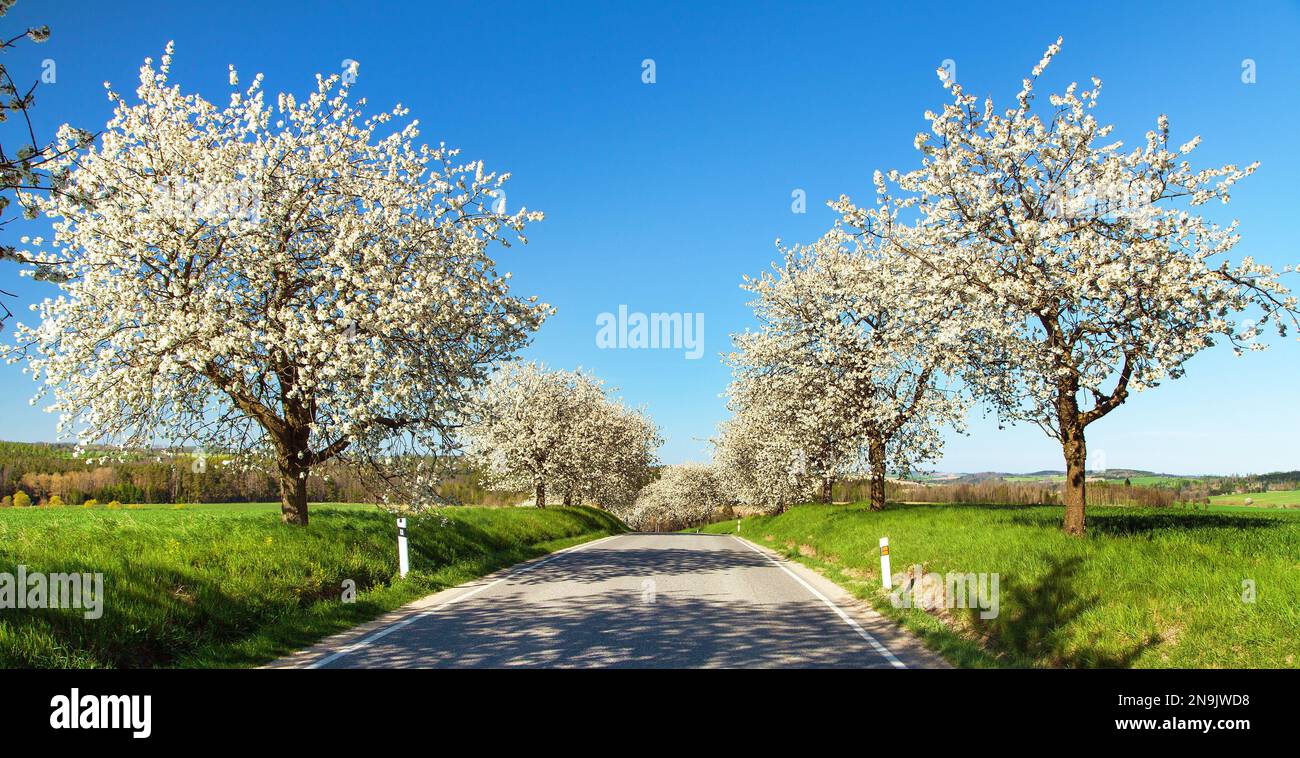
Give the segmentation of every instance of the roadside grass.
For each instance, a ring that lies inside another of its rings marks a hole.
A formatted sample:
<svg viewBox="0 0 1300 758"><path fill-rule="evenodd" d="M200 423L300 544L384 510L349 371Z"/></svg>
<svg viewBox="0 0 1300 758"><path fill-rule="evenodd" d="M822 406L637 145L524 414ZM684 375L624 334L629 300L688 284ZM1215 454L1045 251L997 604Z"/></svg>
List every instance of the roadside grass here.
<svg viewBox="0 0 1300 758"><path fill-rule="evenodd" d="M1300 507L1300 490L1286 490L1284 491L1272 491L1256 493L1213 495L1210 499L1212 505L1231 506L1247 506L1246 499L1253 501L1249 506Z"/></svg>
<svg viewBox="0 0 1300 758"><path fill-rule="evenodd" d="M412 570L405 579L397 578L396 533L392 517L372 506L314 504L309 527L281 525L278 504L217 504L123 510L64 508L0 509L0 572L14 573L21 562L29 572L103 572L104 580L103 616L91 621L78 609L0 609L0 667L241 667L265 663L421 597L527 559L627 529L609 513L587 508L534 509L454 507L412 519L409 528ZM356 582L355 603L342 602L344 580Z"/></svg>
<svg viewBox="0 0 1300 758"><path fill-rule="evenodd" d="M910 630L955 665L966 667L1058 667L1209 668L1300 667L1300 512L1255 509L1200 511L1184 509L1089 508L1089 535L1077 540L1060 533L1061 508L1050 506L892 504L879 513L857 503L849 506L803 505L779 515L743 518L740 535L817 569ZM894 575L920 565L926 573L997 573L1000 581L998 617L983 621L977 609L896 609L881 586L878 540L888 536ZM704 527L704 532L735 532L735 520ZM1254 582L1255 602L1243 601L1247 580Z"/></svg>

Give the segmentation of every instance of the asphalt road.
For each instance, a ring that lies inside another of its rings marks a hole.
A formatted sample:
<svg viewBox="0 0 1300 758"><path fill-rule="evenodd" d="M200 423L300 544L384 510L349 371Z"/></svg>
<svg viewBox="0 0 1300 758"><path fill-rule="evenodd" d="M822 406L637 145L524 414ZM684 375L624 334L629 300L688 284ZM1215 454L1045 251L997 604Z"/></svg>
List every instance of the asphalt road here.
<svg viewBox="0 0 1300 758"><path fill-rule="evenodd" d="M276 667L641 667L698 668L771 667L912 668L944 665L910 636L816 573L730 535L628 534L584 544L434 595L386 617L277 662Z"/></svg>

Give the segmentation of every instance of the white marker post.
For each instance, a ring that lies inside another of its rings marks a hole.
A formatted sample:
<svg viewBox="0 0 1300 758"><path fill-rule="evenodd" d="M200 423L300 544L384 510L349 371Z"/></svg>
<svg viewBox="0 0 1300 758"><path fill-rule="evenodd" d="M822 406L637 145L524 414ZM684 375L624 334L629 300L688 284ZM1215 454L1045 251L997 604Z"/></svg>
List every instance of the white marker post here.
<svg viewBox="0 0 1300 758"><path fill-rule="evenodd" d="M888 537L881 537L879 542L880 550L881 572L883 588L887 590L892 589L892 580L890 567L889 546Z"/></svg>
<svg viewBox="0 0 1300 758"><path fill-rule="evenodd" d="M407 534L407 518L397 518L398 545L399 561L399 576L404 578L407 574L409 570L409 558Z"/></svg>
<svg viewBox="0 0 1300 758"><path fill-rule="evenodd" d="M741 521L738 517L736 524L736 530L738 534L741 530Z"/></svg>

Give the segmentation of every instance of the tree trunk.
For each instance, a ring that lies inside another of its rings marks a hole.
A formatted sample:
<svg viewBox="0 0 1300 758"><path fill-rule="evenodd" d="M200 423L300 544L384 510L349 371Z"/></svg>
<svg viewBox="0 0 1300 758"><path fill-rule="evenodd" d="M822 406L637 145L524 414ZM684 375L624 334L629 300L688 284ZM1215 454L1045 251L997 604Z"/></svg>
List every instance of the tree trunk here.
<svg viewBox="0 0 1300 758"><path fill-rule="evenodd" d="M307 480L308 468L298 463L293 457L282 455L279 464L279 474L283 523L304 526L308 524Z"/></svg>
<svg viewBox="0 0 1300 758"><path fill-rule="evenodd" d="M535 484L535 505L540 509L545 508L546 502L546 491L545 482L539 479Z"/></svg>
<svg viewBox="0 0 1300 758"><path fill-rule="evenodd" d="M886 444L884 439L879 437L870 437L868 445L868 459L870 471L870 506L872 510L883 510L886 503Z"/></svg>
<svg viewBox="0 0 1300 758"><path fill-rule="evenodd" d="M563 501L564 506L568 507L573 505L573 492L566 492Z"/></svg>
<svg viewBox="0 0 1300 758"><path fill-rule="evenodd" d="M833 501L833 485L835 481L835 477L830 474L823 476L821 496L821 502L824 504L831 504Z"/></svg>
<svg viewBox="0 0 1300 758"><path fill-rule="evenodd" d="M1077 402L1072 393L1058 400L1059 419L1061 439L1066 466L1066 475L1063 488L1064 516L1063 531L1073 536L1083 536L1085 531L1086 487L1086 464L1087 456L1084 426L1078 418Z"/></svg>

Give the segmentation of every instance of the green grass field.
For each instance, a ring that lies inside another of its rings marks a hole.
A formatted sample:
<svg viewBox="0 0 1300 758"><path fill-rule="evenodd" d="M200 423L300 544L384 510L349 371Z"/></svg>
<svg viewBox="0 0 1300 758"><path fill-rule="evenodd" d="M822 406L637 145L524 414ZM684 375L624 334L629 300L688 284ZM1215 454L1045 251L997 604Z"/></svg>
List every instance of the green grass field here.
<svg viewBox="0 0 1300 758"><path fill-rule="evenodd" d="M31 572L103 572L105 593L103 618L88 621L79 610L0 609L0 667L233 667L259 664L370 619L417 598L535 556L625 529L613 516L588 508L517 509L460 507L443 509L409 523L412 570L405 579L397 579L396 534L392 517L371 506L313 504L310 526L302 528L280 524L278 503L144 507L139 509L32 508L0 510L0 571L14 574L20 562ZM356 603L341 603L344 579L356 582Z"/></svg>
<svg viewBox="0 0 1300 758"><path fill-rule="evenodd" d="M1246 506L1246 498L1252 501L1251 505L1276 508L1285 507L1300 507L1300 490L1288 490L1286 491L1273 491L1260 493L1238 494L1229 494L1213 496L1209 499L1213 505L1230 506Z"/></svg>
<svg viewBox="0 0 1300 758"><path fill-rule="evenodd" d="M801 505L782 515L744 518L741 535L818 569L917 634L956 665L978 667L1300 667L1300 513L1282 510L1089 508L1089 537L1077 541L1060 533L1061 509L1047 506L896 505L877 513L861 504L850 506ZM919 563L926 572L999 573L1001 610L996 619L980 620L974 611L953 609L942 615L893 607L880 582L878 539L889 536L894 574ZM1255 602L1243 602L1244 581L1254 581ZM707 527L707 531L734 532L734 520Z"/></svg>

